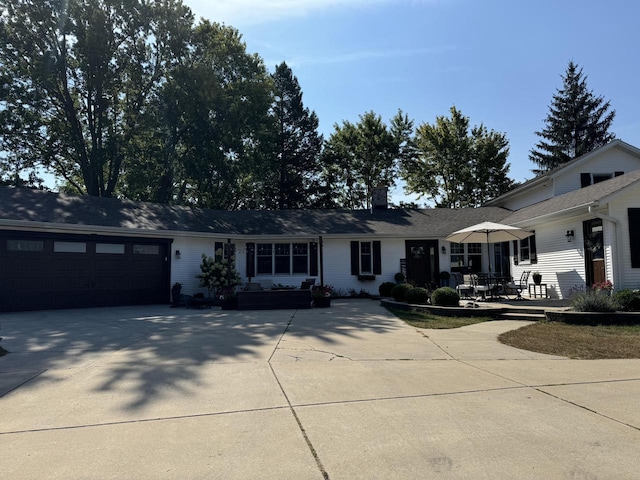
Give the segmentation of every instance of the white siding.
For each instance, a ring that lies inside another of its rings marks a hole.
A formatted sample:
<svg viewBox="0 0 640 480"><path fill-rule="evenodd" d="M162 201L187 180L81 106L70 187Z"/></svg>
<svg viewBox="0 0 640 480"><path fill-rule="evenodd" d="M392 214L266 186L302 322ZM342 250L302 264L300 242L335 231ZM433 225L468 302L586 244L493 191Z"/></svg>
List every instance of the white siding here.
<svg viewBox="0 0 640 480"><path fill-rule="evenodd" d="M628 172L640 169L640 159L623 150L616 148L605 151L602 155L597 155L575 168L571 168L566 172L560 174L554 180L555 197L556 196L582 188L581 187L580 173L605 174L612 174L617 171Z"/></svg>
<svg viewBox="0 0 640 480"><path fill-rule="evenodd" d="M640 186L633 186L610 202L609 215L619 219L619 224L616 232L619 237L617 245L620 250L617 265L620 270L618 278L621 285L614 285L614 289L631 288L635 289L640 288L640 268L631 268L630 238L629 237L628 208L640 208Z"/></svg>
<svg viewBox="0 0 640 480"><path fill-rule="evenodd" d="M227 241L220 239L192 237L175 237L171 250L171 284L178 282L182 284L182 293L192 295L199 292L207 293L206 288L199 287L199 280L195 277L200 271L200 266L202 259L202 254L205 253L210 256L214 256L215 241ZM176 250L180 250L180 259L176 259Z"/></svg>
<svg viewBox="0 0 640 480"><path fill-rule="evenodd" d="M569 221L543 224L527 228L535 231L537 254L537 263L521 262L516 266L512 265L512 276L518 280L523 271L527 270L540 272L542 276L542 282L547 284L548 293L551 298L566 298L572 290L585 288L585 269L582 242L582 219L573 219ZM567 242L566 235L567 230L575 230L575 238L572 243ZM529 283L533 283L532 277L529 277Z"/></svg>
<svg viewBox="0 0 640 480"><path fill-rule="evenodd" d="M509 198L499 205L511 210L517 210L525 207L551 198L553 195L552 181L548 179L548 184L538 186L519 195Z"/></svg>

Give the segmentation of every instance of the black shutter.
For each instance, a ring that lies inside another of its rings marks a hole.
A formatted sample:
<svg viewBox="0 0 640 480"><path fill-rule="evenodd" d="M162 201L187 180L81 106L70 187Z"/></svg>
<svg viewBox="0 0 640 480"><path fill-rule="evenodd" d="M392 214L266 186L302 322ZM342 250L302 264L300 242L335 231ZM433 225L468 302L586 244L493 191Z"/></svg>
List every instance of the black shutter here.
<svg viewBox="0 0 640 480"><path fill-rule="evenodd" d="M628 208L629 236L631 259L631 268L640 268L640 208Z"/></svg>
<svg viewBox="0 0 640 480"><path fill-rule="evenodd" d="M381 275L381 241L372 241L373 255L373 275Z"/></svg>
<svg viewBox="0 0 640 480"><path fill-rule="evenodd" d="M531 264L537 264L537 250L535 236L535 231L533 235L529 237L530 259Z"/></svg>
<svg viewBox="0 0 640 480"><path fill-rule="evenodd" d="M622 175L625 173L622 171L617 171L615 172L614 173L614 177L617 177Z"/></svg>
<svg viewBox="0 0 640 480"><path fill-rule="evenodd" d="M359 241L351 241L351 275L359 275Z"/></svg>
<svg viewBox="0 0 640 480"><path fill-rule="evenodd" d="M250 278L255 276L255 243L246 243L246 277Z"/></svg>
<svg viewBox="0 0 640 480"><path fill-rule="evenodd" d="M318 242L311 242L309 245L309 276L318 276Z"/></svg>
<svg viewBox="0 0 640 480"><path fill-rule="evenodd" d="M514 265L518 265L519 261L518 241L517 240L513 240L512 242L513 252L513 259Z"/></svg>
<svg viewBox="0 0 640 480"><path fill-rule="evenodd" d="M581 188L587 187L587 186L591 185L591 174L589 173L581 173L580 176L581 184Z"/></svg>

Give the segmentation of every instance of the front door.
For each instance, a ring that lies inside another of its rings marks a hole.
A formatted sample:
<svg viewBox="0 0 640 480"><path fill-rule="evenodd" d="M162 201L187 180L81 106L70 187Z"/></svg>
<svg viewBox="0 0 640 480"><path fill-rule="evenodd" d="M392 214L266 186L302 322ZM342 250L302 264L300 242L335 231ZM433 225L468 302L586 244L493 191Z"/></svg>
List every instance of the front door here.
<svg viewBox="0 0 640 480"><path fill-rule="evenodd" d="M439 264L438 261L438 244L437 240L408 240L405 242L406 250L406 257L407 281L417 286L425 287L429 288L437 286Z"/></svg>
<svg viewBox="0 0 640 480"><path fill-rule="evenodd" d="M586 282L588 288L594 284L606 281L606 273L604 255L604 245L603 224L601 219L591 219L583 222L585 260Z"/></svg>

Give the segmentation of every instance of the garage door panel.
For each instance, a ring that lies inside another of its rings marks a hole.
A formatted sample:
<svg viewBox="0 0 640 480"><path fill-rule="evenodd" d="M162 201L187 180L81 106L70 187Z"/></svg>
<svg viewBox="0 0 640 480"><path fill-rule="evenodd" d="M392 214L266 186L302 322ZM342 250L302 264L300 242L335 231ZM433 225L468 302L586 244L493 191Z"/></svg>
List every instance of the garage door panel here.
<svg viewBox="0 0 640 480"><path fill-rule="evenodd" d="M6 243L12 235L0 233L0 311L136 304L169 302L169 270L167 261L168 241L156 244L104 238L98 242L70 236L59 235L54 239L43 236L37 240L45 246L38 251L9 251ZM18 245L29 247L29 242L20 240ZM22 238L18 234L13 238ZM12 247L17 244L14 239Z"/></svg>

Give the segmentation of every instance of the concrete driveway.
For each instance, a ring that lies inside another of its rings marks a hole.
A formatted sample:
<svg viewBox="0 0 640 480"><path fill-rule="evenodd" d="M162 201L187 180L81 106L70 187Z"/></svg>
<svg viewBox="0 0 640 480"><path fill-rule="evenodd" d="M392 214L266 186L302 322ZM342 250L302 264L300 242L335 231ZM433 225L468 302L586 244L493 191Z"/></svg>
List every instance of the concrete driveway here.
<svg viewBox="0 0 640 480"><path fill-rule="evenodd" d="M640 470L640 360L577 361L522 351L497 343L496 335L528 322L491 322L448 331L420 330L407 326L370 300L334 301L331 309L238 312L174 309L163 306L51 311L0 315L2 346L13 353L0 358L0 473L9 479L194 479L406 479L429 478L460 479L638 479Z"/></svg>

